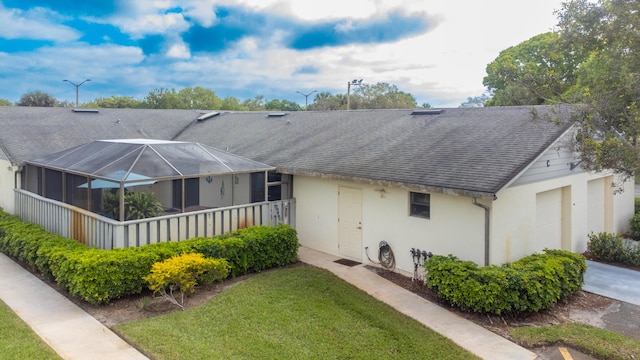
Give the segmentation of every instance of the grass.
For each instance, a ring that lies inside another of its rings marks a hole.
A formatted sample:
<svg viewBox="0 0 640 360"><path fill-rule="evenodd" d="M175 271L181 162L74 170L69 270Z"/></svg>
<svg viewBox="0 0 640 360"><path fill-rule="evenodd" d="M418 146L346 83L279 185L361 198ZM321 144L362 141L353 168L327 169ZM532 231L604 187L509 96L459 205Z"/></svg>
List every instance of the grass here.
<svg viewBox="0 0 640 360"><path fill-rule="evenodd" d="M0 347L1 351L0 358L5 359L40 359L44 360L51 359L60 359L60 357L29 328L4 302L0 301Z"/></svg>
<svg viewBox="0 0 640 360"><path fill-rule="evenodd" d="M320 269L303 267L282 269L259 274L228 289L200 307L163 316L117 325L114 330L155 359L395 359L471 359L476 357L449 340L383 303L378 301L328 272Z"/></svg>
<svg viewBox="0 0 640 360"><path fill-rule="evenodd" d="M541 345L561 343L601 359L623 360L630 359L635 359L640 353L640 341L628 337L621 334L587 325L574 323L566 323L558 325L539 327L524 327L511 330L510 333L526 347L531 347Z"/></svg>

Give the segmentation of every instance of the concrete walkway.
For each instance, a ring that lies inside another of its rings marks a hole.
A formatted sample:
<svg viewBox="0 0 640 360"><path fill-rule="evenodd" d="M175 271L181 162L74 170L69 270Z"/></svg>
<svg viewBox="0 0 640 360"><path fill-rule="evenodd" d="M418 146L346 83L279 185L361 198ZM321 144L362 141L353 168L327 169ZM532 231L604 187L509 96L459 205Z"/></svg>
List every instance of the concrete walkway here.
<svg viewBox="0 0 640 360"><path fill-rule="evenodd" d="M587 270L584 277L584 281L583 290L589 292L640 306L640 272L628 269L600 263L592 261L587 261Z"/></svg>
<svg viewBox="0 0 640 360"><path fill-rule="evenodd" d="M402 313L416 320L453 341L460 346L484 359L503 360L523 360L537 358L536 354L500 336L437 305L432 303L417 295L398 286L360 265L352 267L346 266L333 262L339 258L330 255L305 248L300 248L299 252L300 260L305 263L326 269L377 299L393 307Z"/></svg>
<svg viewBox="0 0 640 360"><path fill-rule="evenodd" d="M65 360L105 360L109 359L134 360L147 358L87 313L0 252L0 298L54 350ZM516 359L536 359L536 354L398 286L360 265L349 267L334 262L337 257L306 248L300 248L299 255L302 262L328 270L377 299L388 304L404 314L415 319L483 359L507 360ZM634 304L640 305L640 272L588 261L588 266L583 290Z"/></svg>
<svg viewBox="0 0 640 360"><path fill-rule="evenodd" d="M0 298L5 303L43 339L50 347L64 359L71 360L110 360L114 359L123 360L142 360L147 358L95 319L73 303L2 253L0 253Z"/></svg>

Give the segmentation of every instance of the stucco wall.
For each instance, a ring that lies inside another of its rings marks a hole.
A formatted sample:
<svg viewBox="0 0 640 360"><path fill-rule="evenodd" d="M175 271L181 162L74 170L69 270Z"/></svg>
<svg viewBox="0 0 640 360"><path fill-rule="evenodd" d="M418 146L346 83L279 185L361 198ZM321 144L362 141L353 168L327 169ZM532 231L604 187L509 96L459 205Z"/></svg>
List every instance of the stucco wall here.
<svg viewBox="0 0 640 360"><path fill-rule="evenodd" d="M383 194L379 191L383 187L354 183L299 176L294 177L294 195L297 201L296 224L300 242L304 246L335 255L340 256L338 245L338 191L340 186L362 189L362 253L360 261L368 263L364 248L368 247L368 253L372 260L377 261L379 241L386 241L391 247L394 253L398 269L406 273L413 273L413 262L410 252L411 247L442 255L453 254L464 260L470 260L482 264L484 260L484 210L472 204L472 199L468 198L438 194L431 194L431 219L426 219L409 216L409 190L385 187Z"/></svg>
<svg viewBox="0 0 640 360"><path fill-rule="evenodd" d="M596 206L600 211L598 223L604 223L607 210L612 221L607 232L624 232L628 230L628 220L633 216L634 206L634 185L631 181L622 184L624 192L615 194L611 183L612 177L605 177L606 181L600 179L604 176L585 173L578 174L529 184L510 187L498 193L497 198L492 205L491 242L491 264L514 261L535 252L539 252L552 244L579 253L586 251L588 235L591 231L601 231L600 227L589 223L589 211L590 201L600 203ZM550 239L546 242L536 241L536 206L537 194L555 189L561 189L565 192L562 200L563 212L564 242L560 239ZM607 199L589 199L589 181L602 184L603 188L600 194ZM607 202L611 203L609 207L603 206Z"/></svg>
<svg viewBox="0 0 640 360"><path fill-rule="evenodd" d="M462 259L484 264L484 210L474 205L471 198L431 193L431 219L424 219L409 216L409 190L384 187L384 194L379 191L383 187L316 178L296 176L294 180L294 195L297 200L297 227L301 245L341 257L338 245L338 191L341 186L362 190L362 256L359 260L367 264L366 246L372 260L377 261L378 243L383 240L389 243L394 252L398 269L406 273L414 272L410 249L417 248L441 255L453 254ZM578 253L585 252L589 233L595 230L594 225L589 223L589 202L597 201L608 205L600 209L603 224L609 210L611 232L626 232L634 210L634 186L632 182L622 183L623 193L615 193L611 183L612 177L606 177L584 173L524 185L512 186L498 193L495 202L481 201L491 207L490 240L490 264L499 264L514 261L545 248L564 248ZM554 238L537 237L536 219L539 203L546 195L554 195L563 207L559 213L562 223L561 234ZM602 193L607 199L589 199L588 183L604 185Z"/></svg>
<svg viewBox="0 0 640 360"><path fill-rule="evenodd" d="M15 187L15 172L17 169L11 165L9 161L4 159L0 159L0 207L6 212L13 214L14 212L14 193L12 189Z"/></svg>

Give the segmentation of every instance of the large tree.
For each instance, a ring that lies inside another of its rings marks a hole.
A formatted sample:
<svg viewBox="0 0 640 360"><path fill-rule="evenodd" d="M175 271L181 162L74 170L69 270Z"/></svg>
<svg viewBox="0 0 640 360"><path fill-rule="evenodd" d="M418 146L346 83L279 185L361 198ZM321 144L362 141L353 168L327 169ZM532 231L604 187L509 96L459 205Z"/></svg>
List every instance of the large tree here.
<svg viewBox="0 0 640 360"><path fill-rule="evenodd" d="M300 105L294 102L287 100L281 100L275 99L270 101L265 104L265 109L268 110L291 111L301 111L302 109Z"/></svg>
<svg viewBox="0 0 640 360"><path fill-rule="evenodd" d="M493 96L485 105L529 105L563 103L577 103L574 118L577 122L578 133L572 145L575 151L580 154L581 166L587 170L598 171L608 169L624 177L633 175L640 167L640 152L635 143L640 133L640 112L638 102L640 98L640 0L568 0L557 13L559 22L556 32L542 34L501 52L494 62L489 64L484 82Z"/></svg>
<svg viewBox="0 0 640 360"><path fill-rule="evenodd" d="M40 91L33 91L23 95L16 105L20 106L41 107L54 107L58 105L58 100L52 96L44 92Z"/></svg>
<svg viewBox="0 0 640 360"><path fill-rule="evenodd" d="M582 166L590 170L610 169L626 176L633 175L640 167L640 152L635 141L640 134L640 112L638 104L640 97L640 2L625 0L602 0L595 2L584 0L567 1L558 13L560 38L566 53L579 52L589 54L576 70L577 80L571 94L579 102L585 104L576 118L580 126L580 132L574 145L582 155Z"/></svg>
<svg viewBox="0 0 640 360"><path fill-rule="evenodd" d="M413 95L399 90L397 86L382 82L374 84L369 84L363 83L352 87L353 91L349 95L348 101L350 109L386 109L417 108L417 102ZM316 95L312 104L309 104L309 110L344 110L347 106L347 94L339 94L333 95L328 92L321 92ZM426 103L422 107L426 105L431 106Z"/></svg>
<svg viewBox="0 0 640 360"><path fill-rule="evenodd" d="M142 106L143 108L154 109L183 109L183 102L181 98L175 89L171 89L159 88L160 89L155 89L149 92L147 96L143 99Z"/></svg>
<svg viewBox="0 0 640 360"><path fill-rule="evenodd" d="M222 101L215 93L213 90L200 87L189 88L189 87L181 89L178 93L178 96L181 100L183 110L184 109L220 109Z"/></svg>
<svg viewBox="0 0 640 360"><path fill-rule="evenodd" d="M536 105L548 103L555 103L563 101L564 94L575 84L576 78L574 71L586 55L573 55L561 46L560 36L558 33L548 32L533 37L517 45L502 51L496 59L487 66L487 76L483 79L483 83L494 96L486 102L486 106Z"/></svg>
<svg viewBox="0 0 640 360"><path fill-rule="evenodd" d="M412 108L416 108L417 104L416 99L411 94L400 91L396 85L392 85L384 82L379 82L375 84L365 84L355 87L351 101L351 109L389 109Z"/></svg>
<svg viewBox="0 0 640 360"><path fill-rule="evenodd" d="M337 110L346 108L346 95L333 95L328 92L320 92L314 97L313 103L308 105L308 110L324 111L329 110Z"/></svg>
<svg viewBox="0 0 640 360"><path fill-rule="evenodd" d="M93 102L83 105L87 107L108 108L140 108L142 103L134 98L125 96L112 96L108 98L96 98Z"/></svg>

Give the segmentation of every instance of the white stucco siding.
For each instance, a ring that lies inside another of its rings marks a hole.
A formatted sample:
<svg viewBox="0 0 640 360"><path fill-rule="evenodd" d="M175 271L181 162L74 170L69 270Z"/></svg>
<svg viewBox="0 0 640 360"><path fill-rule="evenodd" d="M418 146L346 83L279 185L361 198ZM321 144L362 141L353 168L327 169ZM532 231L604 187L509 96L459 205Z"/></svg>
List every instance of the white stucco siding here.
<svg viewBox="0 0 640 360"><path fill-rule="evenodd" d="M394 253L397 269L408 274L413 274L413 262L410 252L411 247L441 255L453 254L464 260L471 260L480 264L484 263L484 209L473 205L471 198L431 193L430 202L431 212L430 219L409 216L409 190L394 188L300 176L294 176L294 193L297 209L296 222L300 243L304 246L335 255L340 256L338 245L338 192L340 187L362 189L362 261L368 263L365 247L368 247L368 254L373 261L377 262L379 242L386 241L390 245Z"/></svg>
<svg viewBox="0 0 640 360"><path fill-rule="evenodd" d="M628 228L628 221L633 215L634 194L632 181L622 184L624 191L614 195L614 188L610 186L611 177L604 175L577 173L577 174L524 185L511 186L498 193L492 208L491 263L496 264L514 261L535 252L540 252L546 247L562 248L578 253L585 252L589 233L593 229L589 219L598 218L598 223L603 223L606 217L610 218L611 232L625 232ZM556 217L560 210L561 222L560 239L545 238L543 242L538 236L541 230L538 226L537 217L541 216L538 212L544 210L539 207L539 203L545 200L545 194L554 197L546 199L558 203L561 209L554 208ZM605 193L611 206L605 206ZM608 180L609 186L604 185Z"/></svg>
<svg viewBox="0 0 640 360"><path fill-rule="evenodd" d="M8 160L0 158L0 207L6 212L13 214L14 212L14 192L13 190L15 186L15 173L18 169L10 164ZM0 149L0 155L2 152Z"/></svg>

